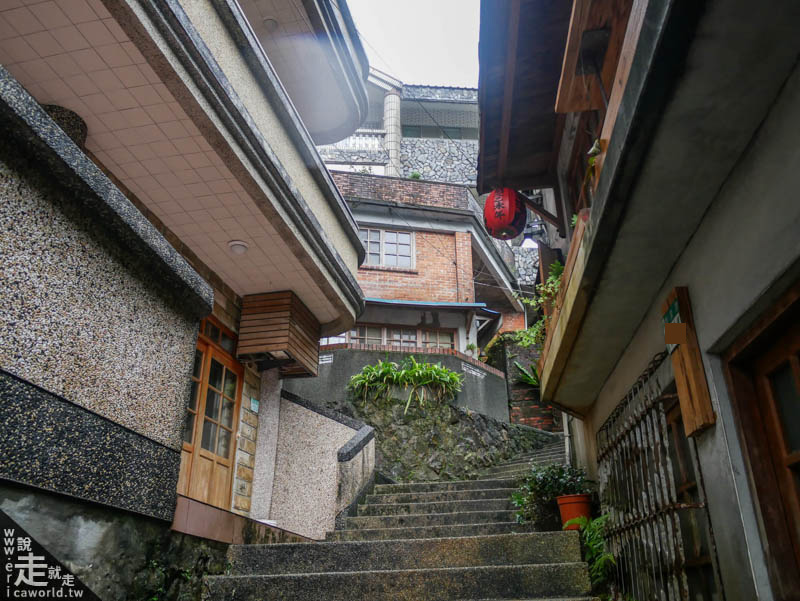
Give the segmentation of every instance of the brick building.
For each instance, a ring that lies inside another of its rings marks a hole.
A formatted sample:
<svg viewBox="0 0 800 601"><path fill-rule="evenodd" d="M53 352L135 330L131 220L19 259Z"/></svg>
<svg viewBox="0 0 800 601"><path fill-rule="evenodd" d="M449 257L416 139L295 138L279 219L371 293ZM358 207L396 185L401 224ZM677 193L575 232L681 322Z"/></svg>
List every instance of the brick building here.
<svg viewBox="0 0 800 601"><path fill-rule="evenodd" d="M334 181L354 214L366 252L366 259L357 272L357 278L366 298L366 308L352 331L324 339L323 344L352 343L412 347L448 348L462 352L485 345L496 333L525 327L524 309L513 293L518 288L514 271L514 254L508 245L489 237L482 223L481 208L469 186L341 172L333 172Z"/></svg>
<svg viewBox="0 0 800 601"><path fill-rule="evenodd" d="M525 328L525 310L515 295L518 285L515 273L515 254L508 244L489 237L482 222L482 208L471 186L348 172L332 172L333 179L355 217L367 257L355 275L365 297L365 309L352 328L321 340L319 381L328 383L327 387L303 378L285 383L290 391L321 402L343 394L350 375L379 358L414 355L417 360L440 362L464 374L464 389L456 401L460 405L505 421L509 420L508 391L505 374L477 360L478 352L499 332Z"/></svg>

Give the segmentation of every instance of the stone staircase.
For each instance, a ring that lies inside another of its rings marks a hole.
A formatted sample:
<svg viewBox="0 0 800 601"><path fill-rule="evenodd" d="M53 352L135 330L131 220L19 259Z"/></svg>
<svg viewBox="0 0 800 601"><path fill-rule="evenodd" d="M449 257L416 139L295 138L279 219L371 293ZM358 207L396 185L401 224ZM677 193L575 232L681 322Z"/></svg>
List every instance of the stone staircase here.
<svg viewBox="0 0 800 601"><path fill-rule="evenodd" d="M330 533L325 543L232 546L229 552L232 575L207 577L204 598L213 600L396 601L541 600L576 601L587 598L590 588L587 569L581 558L577 532L529 532L515 522L510 496L518 480L517 476L536 456L532 453L497 467L482 480L375 485L375 490L358 509L358 515L344 519L344 528ZM554 449L548 449L547 459L558 460Z"/></svg>
<svg viewBox="0 0 800 601"><path fill-rule="evenodd" d="M533 452L518 456L512 460L492 467L486 473L495 477L510 478L512 479L524 477L529 471L532 465L565 464L566 462L565 444L563 439L559 439L540 448Z"/></svg>

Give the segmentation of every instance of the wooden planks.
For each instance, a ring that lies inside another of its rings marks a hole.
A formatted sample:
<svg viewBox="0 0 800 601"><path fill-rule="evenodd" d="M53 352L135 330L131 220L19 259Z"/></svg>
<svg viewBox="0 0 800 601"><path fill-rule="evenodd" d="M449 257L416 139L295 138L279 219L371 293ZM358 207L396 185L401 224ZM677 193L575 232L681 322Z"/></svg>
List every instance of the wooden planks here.
<svg viewBox="0 0 800 601"><path fill-rule="evenodd" d="M610 94L622 49L633 0L575 0L572 12L555 107L557 113L566 113L605 109L605 101L598 77L594 74L578 74L581 45L585 32L606 29L609 34L607 47L600 70L600 76L606 93Z"/></svg>
<svg viewBox="0 0 800 601"><path fill-rule="evenodd" d="M247 360L291 360L280 368L283 377L317 375L320 331L320 324L298 297L292 291L283 291L245 296L242 300L242 309L237 350L237 357Z"/></svg>
<svg viewBox="0 0 800 601"><path fill-rule="evenodd" d="M670 293L662 306L662 313L665 317L665 322L680 323L685 324L684 340L672 350L671 357L686 435L693 436L713 425L716 420L709 392L700 350L695 331L687 287L676 287ZM668 315L676 315L667 319ZM673 313L677 308L677 314Z"/></svg>

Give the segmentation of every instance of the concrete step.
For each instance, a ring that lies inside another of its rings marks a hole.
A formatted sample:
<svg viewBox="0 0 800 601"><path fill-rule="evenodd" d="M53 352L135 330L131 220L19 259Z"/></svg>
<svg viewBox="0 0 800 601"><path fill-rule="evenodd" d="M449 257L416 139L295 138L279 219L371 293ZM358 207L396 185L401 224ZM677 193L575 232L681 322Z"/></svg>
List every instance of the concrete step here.
<svg viewBox="0 0 800 601"><path fill-rule="evenodd" d="M399 540L461 537L530 532L529 526L519 524L515 521L501 522L470 524L461 524L437 526L361 529L339 530L327 533L327 540L332 541L392 540Z"/></svg>
<svg viewBox="0 0 800 601"><path fill-rule="evenodd" d="M419 527L461 524L482 524L496 522L507 522L515 520L514 511L508 510L497 510L493 511L480 511L437 513L405 515L379 516L362 516L345 518L345 529L365 529L388 528Z"/></svg>
<svg viewBox="0 0 800 601"><path fill-rule="evenodd" d="M580 562L581 556L578 532L530 533L431 539L310 543L303 544L235 545L230 548L228 556L233 574L241 575L328 572L416 569L503 565Z"/></svg>
<svg viewBox="0 0 800 601"><path fill-rule="evenodd" d="M376 494L367 495L365 500L366 504L420 503L432 502L466 500L509 498L512 493L518 489L514 488L494 488L483 490L479 489L475 490L465 490L430 492L404 493Z"/></svg>
<svg viewBox="0 0 800 601"><path fill-rule="evenodd" d="M435 492L465 490L475 490L479 489L484 490L498 488L516 488L515 484L509 479L497 478L488 478L477 480L451 481L438 481L411 483L389 484L379 484L375 486L375 494L415 493L416 492Z"/></svg>
<svg viewBox="0 0 800 601"><path fill-rule="evenodd" d="M545 564L406 570L319 573L280 575L211 576L205 578L204 598L231 601L273 601L289 599L301 599L305 601L352 601L356 599L375 601L421 600L428 601L449 601L486 598L509 599L528 597L578 596L587 594L590 589L587 569L584 563Z"/></svg>
<svg viewBox="0 0 800 601"><path fill-rule="evenodd" d="M376 504L358 505L358 516L380 516L451 513L456 512L489 511L502 511L512 509L509 496L491 499L464 500L412 503Z"/></svg>

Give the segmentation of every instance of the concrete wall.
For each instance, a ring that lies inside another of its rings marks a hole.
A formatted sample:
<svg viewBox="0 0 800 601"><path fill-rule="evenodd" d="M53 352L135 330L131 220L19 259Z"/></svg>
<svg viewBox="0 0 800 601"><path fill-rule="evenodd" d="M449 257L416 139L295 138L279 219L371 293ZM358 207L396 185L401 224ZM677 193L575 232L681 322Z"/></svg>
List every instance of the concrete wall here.
<svg viewBox="0 0 800 601"><path fill-rule="evenodd" d="M320 356L332 355L331 363L322 363L319 367L319 375L315 378L299 378L286 380L283 388L304 398L321 403L332 402L339 406L348 395L346 388L351 376L360 371L366 365L375 363L379 360L402 362L409 354L413 354L416 360L434 363L440 362L443 366L464 375L463 387L454 404L489 416L504 422L509 421L508 396L505 379L493 372L474 365L455 355L439 354L409 353L387 350L367 350L341 349L328 351L323 349Z"/></svg>
<svg viewBox="0 0 800 601"><path fill-rule="evenodd" d="M334 530L336 515L353 500L372 475L374 464L374 442L368 443L362 451L345 464L338 462L337 453L356 433L355 429L286 399L281 399L279 427L270 513L269 518L280 527L313 539L323 539L327 532Z"/></svg>
<svg viewBox="0 0 800 601"><path fill-rule="evenodd" d="M145 269L105 229L95 216L81 212L54 180L30 163L11 158L15 150L5 143L0 150L0 250L1 262L0 367L10 372L170 448L179 450L197 331L197 319L186 315L170 295L149 277Z"/></svg>
<svg viewBox="0 0 800 601"><path fill-rule="evenodd" d="M730 342L758 317L759 313L786 288L786 280L797 280L800 255L800 203L796 194L800 186L800 152L793 133L800 130L800 71L795 70L755 138L722 189L655 298L651 308L603 388L588 419L577 427L575 443L579 460L593 468L596 460L595 433L654 355L665 348L659 305L675 285L689 287L697 336L718 423L696 438L726 598L730 600L771 599L753 499L720 356Z"/></svg>
<svg viewBox="0 0 800 601"><path fill-rule="evenodd" d="M346 235L344 230L327 201L286 129L277 116L254 74L243 59L241 52L211 3L199 0L183 0L181 4L246 108L273 149L290 177L314 212L329 239L353 273L357 265L357 256L355 248Z"/></svg>

